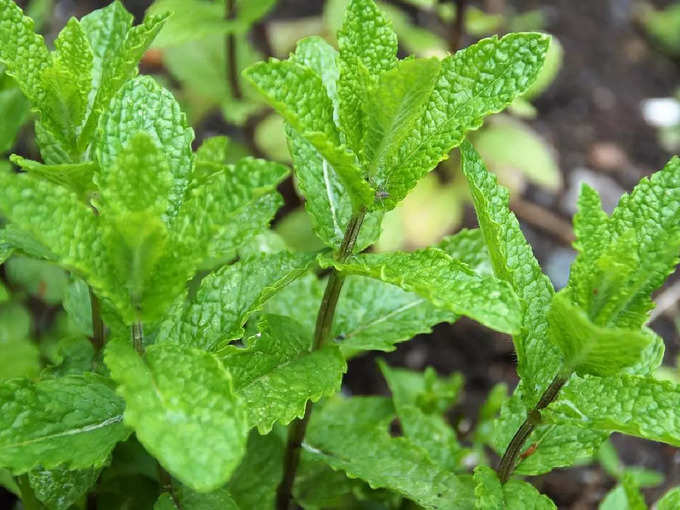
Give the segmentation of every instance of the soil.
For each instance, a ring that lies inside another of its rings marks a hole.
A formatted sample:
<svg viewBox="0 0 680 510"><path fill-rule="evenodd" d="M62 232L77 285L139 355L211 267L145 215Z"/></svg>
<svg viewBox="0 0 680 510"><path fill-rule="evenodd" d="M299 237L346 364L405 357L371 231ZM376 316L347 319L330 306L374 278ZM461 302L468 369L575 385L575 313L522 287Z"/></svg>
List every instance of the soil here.
<svg viewBox="0 0 680 510"><path fill-rule="evenodd" d="M556 147L566 183L574 169L583 168L608 176L624 190L629 190L641 177L661 168L670 156L658 143L655 130L646 124L640 113L640 102L645 98L670 96L680 83L680 66L650 45L635 22L633 0L574 1L570 0L528 0L506 2L518 11L539 7L547 17L546 30L558 37L565 50L564 65L558 79L535 103L539 115L530 124ZM431 364L441 375L461 371L466 381L464 394L452 412L451 419L462 433L475 424L469 418L475 416L489 389L498 382L506 382L512 387L516 384L515 359L511 338L486 329L468 320L461 320L453 325L438 325L432 332L400 345L396 352L379 355L391 364L420 369ZM556 471L531 480L563 509L593 509L615 482L600 467L595 465ZM637 465L660 471L666 475L664 485L644 491L648 502L653 502L667 489L680 483L680 454L677 449L665 445L614 435L614 442L626 465ZM375 365L376 355L367 355L351 361L345 388L353 394L383 394L388 391ZM541 263L546 263L556 251L565 249L554 236L528 222L521 223ZM323 2L311 0L280 0L269 19L297 17L318 14ZM672 364L678 351L679 338L672 319L663 315L650 326L665 338L667 350L666 363ZM526 201L538 203L569 220L560 208L563 192L551 196L530 187L523 197ZM62 1L58 12L81 15L102 5L91 1ZM282 187L287 203L286 212L299 203L289 182ZM616 155L616 169L601 163L602 144ZM148 1L136 0L124 3L140 17ZM503 0L469 3L483 8L503 6ZM209 119L210 129L232 131L218 119ZM466 214L466 226L474 226L474 214ZM0 493L0 509L7 507ZM652 2L660 7L670 2ZM464 37L465 45L474 41Z"/></svg>

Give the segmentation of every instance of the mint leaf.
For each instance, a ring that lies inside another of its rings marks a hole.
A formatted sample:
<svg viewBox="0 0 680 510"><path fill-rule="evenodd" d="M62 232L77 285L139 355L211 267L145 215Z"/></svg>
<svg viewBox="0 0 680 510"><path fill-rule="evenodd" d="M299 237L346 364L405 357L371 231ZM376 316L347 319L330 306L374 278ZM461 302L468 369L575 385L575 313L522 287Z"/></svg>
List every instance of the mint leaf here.
<svg viewBox="0 0 680 510"><path fill-rule="evenodd" d="M286 252L273 254L264 254L226 266L204 278L194 298L188 303L179 303L171 312L170 317L161 325L159 340L208 349L214 349L221 342L227 343L243 336L243 326L250 315L261 308L266 301L276 292L306 272L314 260L313 254L293 254Z"/></svg>
<svg viewBox="0 0 680 510"><path fill-rule="evenodd" d="M0 62L5 65L5 72L15 79L20 89L33 105L39 105L43 104L48 93L41 79L42 71L49 66L51 61L50 56L42 36L34 32L34 23L32 19L23 15L22 11L13 0L0 0L0 50Z"/></svg>
<svg viewBox="0 0 680 510"><path fill-rule="evenodd" d="M16 379L0 383L0 465L20 474L40 466L47 469L63 466L69 469L81 469L103 466L116 443L127 438L130 430L122 424L124 403L117 397L109 380L96 374L83 374L63 377L58 379L48 378L34 383L24 379Z"/></svg>
<svg viewBox="0 0 680 510"><path fill-rule="evenodd" d="M460 144L469 130L477 129L488 114L499 112L525 91L535 79L542 65L550 40L548 36L536 33L518 33L507 35L500 39L492 36L442 59L440 73L424 112L410 135L399 148L397 154L374 181L375 188L390 193L384 202L386 209L392 209L414 187L417 181L440 161L446 158L451 149Z"/></svg>
<svg viewBox="0 0 680 510"><path fill-rule="evenodd" d="M262 436L254 430L249 434L246 453L241 463L234 472L228 483L229 491L240 509L257 508L267 509L274 507L277 488L282 476L284 445L282 439L275 433Z"/></svg>
<svg viewBox="0 0 680 510"><path fill-rule="evenodd" d="M505 500L503 492L503 488L497 475L493 469L487 466L480 465L476 467L474 471L475 491L475 508L481 510L501 510L505 508Z"/></svg>
<svg viewBox="0 0 680 510"><path fill-rule="evenodd" d="M247 403L249 425L257 427L261 434L268 434L276 422L286 425L296 418L303 417L308 399L315 402L323 397L330 396L339 391L343 375L347 368L344 359L337 347L330 344L312 352L312 340L294 320L281 316L265 315L258 324L258 334L246 340L246 348L227 346L219 351L218 356L233 376L235 392Z"/></svg>
<svg viewBox="0 0 680 510"><path fill-rule="evenodd" d="M523 235L516 218L509 208L508 191L497 184L496 177L489 173L472 145L465 142L461 147L463 162L463 172L469 184L481 231L486 243L495 275L502 280L508 282L522 302L522 332L512 337L518 360L518 373L524 382L525 396L528 404L533 405L543 389L553 377L559 366L559 351L548 339L548 325L547 314L554 291L548 277L544 275L529 245Z"/></svg>
<svg viewBox="0 0 680 510"><path fill-rule="evenodd" d="M317 408L313 414L303 447L311 458L321 460L336 470L344 470L349 477L365 480L373 488L387 488L400 494L429 510L470 509L473 505L472 487L464 481L433 463L425 451L401 437L391 437L388 431L389 424L394 417L394 411L389 401L378 397L355 397L350 399L336 399L326 402L322 408Z"/></svg>
<svg viewBox="0 0 680 510"><path fill-rule="evenodd" d="M664 442L674 445L680 445L680 429L677 418L677 411L680 400L680 389L671 382L630 375L621 375L610 377L596 377L587 375L583 377L573 376L560 392L559 399L546 408L541 414L546 423L560 423L608 432L619 432L647 439Z"/></svg>
<svg viewBox="0 0 680 510"><path fill-rule="evenodd" d="M444 417L443 412L453 405L458 391L462 385L462 378L453 376L452 380L437 381L452 390L443 409L431 409L427 387L428 379L438 379L436 374L429 366L427 371L423 373L389 367L385 362L379 359L379 366L388 384L399 421L405 437L428 452L429 457L437 464L451 471L455 471L459 466L459 461L465 452L459 443L454 430Z"/></svg>
<svg viewBox="0 0 680 510"><path fill-rule="evenodd" d="M515 295L507 284L492 277L476 275L468 266L453 259L443 251L435 248L429 248L424 250L408 253L401 252L353 256L342 263L328 257L320 256L319 263L324 267L333 267L345 273L367 276L397 285L403 289L417 294L427 299L438 307L446 309L454 313L468 316L491 328L510 333L517 332L520 326L520 305Z"/></svg>
<svg viewBox="0 0 680 510"><path fill-rule="evenodd" d="M168 343L150 346L142 359L132 348L127 340L115 339L106 344L105 362L118 386L117 392L126 400L125 422L134 428L137 438L160 463L183 483L198 491L208 491L216 489L225 483L240 461L245 451L247 428L244 404L233 392L231 376L214 355L199 350Z"/></svg>
<svg viewBox="0 0 680 510"><path fill-rule="evenodd" d="M641 331L598 326L592 323L584 311L572 303L569 292L562 291L554 296L548 315L551 337L563 352L565 366L579 374L588 374L604 376L617 374L624 368L635 364L640 358L642 352L650 344L652 337Z"/></svg>
<svg viewBox="0 0 680 510"><path fill-rule="evenodd" d="M578 245L581 251L575 263L576 270L570 277L569 287L574 289L573 300L586 311L594 323L598 325L637 329L647 321L649 311L654 307L650 297L651 293L660 286L677 264L680 247L680 231L674 219L680 211L678 183L680 179L680 158L673 157L663 169L650 177L641 180L630 195L624 195L609 219L588 244Z"/></svg>
<svg viewBox="0 0 680 510"><path fill-rule="evenodd" d="M680 505L680 487L675 487L664 494L662 498L656 503L657 510L672 510L676 508Z"/></svg>
<svg viewBox="0 0 680 510"><path fill-rule="evenodd" d="M369 88L365 106L367 120L366 131L363 143L363 153L369 177L376 175L378 180L385 167L389 165L403 142L411 132L422 113L425 105L430 96L440 69L440 62L436 59L413 59L399 62L394 68L385 72L379 76L375 85Z"/></svg>
<svg viewBox="0 0 680 510"><path fill-rule="evenodd" d="M374 191L363 177L354 153L340 143L340 136L333 121L333 106L320 77L310 68L291 61L280 61L272 59L268 62L259 62L249 67L244 74L255 87L290 125L297 132L314 146L318 151L331 165L341 179L351 199L355 210L362 206L367 206L373 203Z"/></svg>
<svg viewBox="0 0 680 510"><path fill-rule="evenodd" d="M368 94L366 80L392 68L397 64L397 37L390 24L377 7L373 0L351 0L347 6L342 27L338 34L340 76L337 88L339 103L339 123L347 137L348 145L358 154L363 147L363 138L367 124L365 105Z"/></svg>
<svg viewBox="0 0 680 510"><path fill-rule="evenodd" d="M106 172L116 164L120 154L136 134L141 131L147 134L162 151L167 159L169 169L173 179L171 191L168 198L169 204L166 214L171 221L177 215L187 189L193 165L193 155L190 147L194 136L193 130L187 125L186 117L170 92L160 86L152 77L141 76L127 82L121 87L100 119L95 145L96 156L102 171Z"/></svg>
<svg viewBox="0 0 680 510"><path fill-rule="evenodd" d="M615 487L606 497L599 506L599 510L647 510L647 506L641 493L638 487L630 476L626 475L620 484Z"/></svg>
<svg viewBox="0 0 680 510"><path fill-rule="evenodd" d="M49 470L40 468L28 472L28 479L37 499L44 504L51 510L67 510L85 495L95 483L99 475L99 469L90 468L76 471L59 468Z"/></svg>
<svg viewBox="0 0 680 510"><path fill-rule="evenodd" d="M503 492L505 499L506 506L508 510L554 510L558 507L546 496L541 494L531 485L525 481L513 479L508 481L503 487Z"/></svg>
<svg viewBox="0 0 680 510"><path fill-rule="evenodd" d="M435 246L444 251L453 258L466 264L478 274L493 275L493 270L491 266L491 262L485 239L481 229L463 229L453 235L445 237Z"/></svg>
<svg viewBox="0 0 680 510"><path fill-rule="evenodd" d="M94 172L97 168L96 164L91 162L47 165L12 154L10 157L10 161L29 173L55 184L62 186L75 192L83 199L87 198L88 193L94 190L94 186L92 180Z"/></svg>

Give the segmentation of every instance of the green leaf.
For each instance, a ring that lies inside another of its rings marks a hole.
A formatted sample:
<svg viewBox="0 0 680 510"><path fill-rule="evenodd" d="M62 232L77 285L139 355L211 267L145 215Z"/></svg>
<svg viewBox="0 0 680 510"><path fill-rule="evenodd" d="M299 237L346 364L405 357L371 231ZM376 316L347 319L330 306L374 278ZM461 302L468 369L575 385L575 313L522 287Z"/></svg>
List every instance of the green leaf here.
<svg viewBox="0 0 680 510"><path fill-rule="evenodd" d="M0 350L3 354L0 364L0 381L8 379L21 378L33 379L39 375L41 367L40 360L40 352L38 346L33 342L26 338L15 338L5 340L0 338ZM0 329L4 329L4 324L0 323Z"/></svg>
<svg viewBox="0 0 680 510"><path fill-rule="evenodd" d="M543 63L544 56L549 44L549 36L536 33L518 33L507 35L501 39L494 37L485 39L442 60L440 73L424 112L410 135L399 148L399 152L375 181L376 188L390 194L385 200L385 207L390 210L412 189L420 178L448 156L450 150L460 144L468 131L479 128L487 115L501 111L516 97L525 91L535 78Z"/></svg>
<svg viewBox="0 0 680 510"><path fill-rule="evenodd" d="M37 499L44 504L51 510L67 510L75 503L82 498L95 483L99 474L99 469L92 468L74 471L58 467L51 470L40 468L30 471L28 475L29 481Z"/></svg>
<svg viewBox="0 0 680 510"><path fill-rule="evenodd" d="M226 510L239 510L239 508L226 488L220 488L207 493L202 493L196 492L186 487L180 487L178 491L182 510L213 510L217 509Z"/></svg>
<svg viewBox="0 0 680 510"><path fill-rule="evenodd" d="M246 453L241 463L234 472L228 484L229 491L240 509L265 509L274 508L276 490L281 480L283 468L284 442L275 432L262 436L254 430L249 435Z"/></svg>
<svg viewBox="0 0 680 510"><path fill-rule="evenodd" d="M223 343L239 338L244 334L243 326L250 315L260 309L267 300L279 290L306 272L315 259L313 254L293 254L286 252L259 255L224 267L204 278L200 287L191 301L185 304L181 303L173 309L170 316L162 325L159 334L159 341L177 343L205 349L212 349Z"/></svg>
<svg viewBox="0 0 680 510"><path fill-rule="evenodd" d="M453 259L443 251L435 248L429 248L424 250L408 253L400 252L353 256L342 263L328 257L320 256L319 261L323 267L333 267L345 273L367 276L397 285L403 289L417 294L427 299L438 307L446 309L454 313L468 316L491 328L504 332L513 333L518 331L520 326L520 305L515 295L507 284L492 277L476 275L467 265Z"/></svg>
<svg viewBox="0 0 680 510"><path fill-rule="evenodd" d="M13 0L0 0L0 62L6 66L6 73L15 79L20 89L33 105L39 106L43 104L48 93L44 87L41 77L43 71L50 65L51 59L42 36L34 32L34 23L32 19L23 15L22 11Z"/></svg>
<svg viewBox="0 0 680 510"><path fill-rule="evenodd" d="M680 421L678 413L680 406L680 389L672 382L630 375L621 375L610 377L596 377L587 375L583 377L572 376L560 393L558 400L546 408L541 414L546 423L561 423L608 432L619 432L651 440L664 442L676 446L680 445Z"/></svg>
<svg viewBox="0 0 680 510"><path fill-rule="evenodd" d="M30 104L18 87L13 86L8 88L0 89L0 118L4 119L0 126L0 154L7 152L13 147L17 135L23 125L28 119Z"/></svg>
<svg viewBox="0 0 680 510"><path fill-rule="evenodd" d="M466 264L478 274L493 275L493 271L489 254L482 231L482 229L463 229L452 235L445 237L435 246L444 251L453 258Z"/></svg>
<svg viewBox="0 0 680 510"><path fill-rule="evenodd" d="M320 398L330 396L339 391L346 368L345 360L336 345L326 345L312 352L312 337L306 334L303 328L292 319L281 316L265 315L258 324L258 334L246 340L246 348L226 346L217 354L234 378L234 390L246 403L248 411L248 421L251 426L256 426L261 434L268 434L276 422L286 425L296 418L300 418L304 415L307 401L317 402Z"/></svg>
<svg viewBox="0 0 680 510"><path fill-rule="evenodd" d="M626 475L621 484L616 486L606 497L599 506L599 510L647 510L647 506L641 493L638 486L634 482L631 477Z"/></svg>
<svg viewBox="0 0 680 510"><path fill-rule="evenodd" d="M337 251L343 242L344 233L353 213L351 200L342 181L333 167L318 151L313 145L288 126L286 129L289 151L293 160L297 187L305 198L305 208L311 219L314 232L326 245ZM375 242L380 235L383 211L372 211L365 216L354 251L359 252Z"/></svg>
<svg viewBox="0 0 680 510"><path fill-rule="evenodd" d="M390 368L384 361L379 360L379 367L388 384L399 421L405 437L428 452L430 459L439 465L451 471L455 471L464 452L457 439L455 431L443 416L443 412L454 404L454 400L462 384L462 379L457 373L450 381L437 381L436 373L429 367L425 374L403 369ZM427 399L433 396L427 394L427 381L432 378L441 384L448 385L452 395L446 395L453 398L446 399L443 409L429 409Z"/></svg>
<svg viewBox="0 0 680 510"><path fill-rule="evenodd" d="M86 198L87 193L94 190L92 179L94 173L97 168L96 164L92 162L48 165L24 158L15 154L10 156L10 160L19 167L28 172L55 184L62 186L75 192L82 198Z"/></svg>
<svg viewBox="0 0 680 510"><path fill-rule="evenodd" d="M171 93L159 85L152 77L141 76L127 82L121 87L100 119L95 146L96 156L103 173L106 173L116 164L121 153L134 137L141 131L147 134L166 157L172 177L172 188L168 197L169 206L166 213L170 221L176 216L184 198L192 170L193 160L191 145L194 135L193 130L187 125L186 118Z"/></svg>
<svg viewBox="0 0 680 510"><path fill-rule="evenodd" d="M8 282L15 287L21 287L31 295L49 304L57 304L62 301L68 282L68 277L64 270L50 262L20 255L14 255L5 264L5 269Z"/></svg>
<svg viewBox="0 0 680 510"><path fill-rule="evenodd" d="M339 122L347 138L348 145L358 154L363 147L363 139L367 124L367 115L365 111L365 104L368 98L367 81L394 67L397 63L397 37L392 28L390 23L380 11L373 0L351 0L347 6L342 27L338 34L340 79L337 86L339 102Z"/></svg>
<svg viewBox="0 0 680 510"><path fill-rule="evenodd" d="M340 348L347 357L357 351L376 350L389 352L395 350L395 344L412 338L418 334L429 333L434 325L443 322L455 322L457 315L449 311L438 308L425 299L414 293L407 292L396 286L372 279L358 276L349 276L345 280L340 296L332 328L332 336L340 341ZM295 293L290 296L292 306L295 306Z"/></svg>
<svg viewBox="0 0 680 510"><path fill-rule="evenodd" d="M637 329L647 321L649 312L654 306L650 298L651 293L661 285L676 266L680 249L680 230L675 219L680 212L680 158L673 157L661 171L641 180L630 195L624 195L605 226L603 213L598 213L598 228L590 227L593 232L592 239L579 245L581 251L575 263L578 270L570 276L569 287L575 289L572 299L587 312L593 323L603 326ZM590 197L591 207L583 210L597 209L596 197ZM576 223L586 225L582 215ZM583 231L582 238L586 237L590 231Z"/></svg>
<svg viewBox="0 0 680 510"><path fill-rule="evenodd" d="M434 58L404 60L392 69L380 75L375 85L369 88L365 106L366 118L366 131L363 144L363 157L365 158L368 175L379 179L384 169L391 161L423 112L424 107L430 96L440 69L440 61Z"/></svg>
<svg viewBox="0 0 680 510"><path fill-rule="evenodd" d="M372 204L374 199L374 191L363 177L354 153L340 143L340 137L333 120L333 106L320 77L311 68L289 61L280 61L272 59L268 62L259 62L249 67L244 74L260 93L264 95L271 106L304 138L312 144L337 173L344 185L352 201L354 209Z"/></svg>
<svg viewBox="0 0 680 510"><path fill-rule="evenodd" d="M35 383L20 378L0 384L0 465L20 474L40 466L48 470L60 466L70 469L82 469L101 466L107 461L111 451L117 442L126 439L130 432L122 423L124 402L117 397L109 380L93 373L63 377L58 379L48 378Z"/></svg>
<svg viewBox="0 0 680 510"><path fill-rule="evenodd" d="M664 494L662 498L657 501L656 505L657 510L672 510L680 506L680 487L675 487Z"/></svg>
<svg viewBox="0 0 680 510"><path fill-rule="evenodd" d="M86 283L80 279L75 279L67 288L64 296L63 305L64 309L72 322L84 335L92 336L92 314L91 299L89 289Z"/></svg>
<svg viewBox="0 0 680 510"><path fill-rule="evenodd" d="M493 469L487 466L480 465L476 467L474 471L475 489L475 508L481 510L501 510L505 509L505 501L503 487L500 482L496 473Z"/></svg>
<svg viewBox="0 0 680 510"><path fill-rule="evenodd" d="M392 438L387 430L394 416L394 411L389 401L378 397L356 397L349 399L340 398L328 401L320 408L315 408L303 447L311 458L321 460L336 470L344 470L349 477L365 480L373 488L386 488L396 492L429 510L470 509L473 505L473 488L456 476L433 463L426 452L403 437Z"/></svg>
<svg viewBox="0 0 680 510"><path fill-rule="evenodd" d="M513 479L508 481L503 487L503 492L507 510L554 510L558 507L546 496L541 494L531 485L525 481Z"/></svg>
<svg viewBox="0 0 680 510"><path fill-rule="evenodd" d="M244 454L247 435L245 409L242 402L233 392L231 376L213 354L169 343L149 346L143 358L134 351L127 340L116 339L106 344L105 361L113 378L118 384L118 393L126 399L125 422L134 428L138 439L145 447L167 470L190 488L200 491L215 490L226 482Z"/></svg>
<svg viewBox="0 0 680 510"><path fill-rule="evenodd" d="M593 324L583 310L573 304L568 290L560 292L554 296L548 314L551 338L562 351L566 368L580 374L589 374L602 376L615 375L623 369L636 363L640 358L642 353L650 344L652 337L640 331L618 328L604 327Z"/></svg>
<svg viewBox="0 0 680 510"><path fill-rule="evenodd" d="M508 282L522 302L522 331L513 337L513 341L518 360L518 372L524 383L526 402L531 406L536 402L543 389L555 375L560 363L558 348L548 340L548 322L546 317L554 291L548 277L543 274L530 246L524 237L516 218L509 208L509 199L507 190L498 185L495 177L487 171L477 153L469 142L460 146L463 162L462 168L471 190L472 197L482 234L485 240L495 275L502 280Z"/></svg>

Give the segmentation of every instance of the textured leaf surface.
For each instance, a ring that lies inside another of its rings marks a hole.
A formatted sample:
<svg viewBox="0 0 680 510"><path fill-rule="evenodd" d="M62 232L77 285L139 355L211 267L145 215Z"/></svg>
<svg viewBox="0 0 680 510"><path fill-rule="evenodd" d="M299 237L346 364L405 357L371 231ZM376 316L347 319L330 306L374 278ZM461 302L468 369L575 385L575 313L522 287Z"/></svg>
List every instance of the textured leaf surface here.
<svg viewBox="0 0 680 510"><path fill-rule="evenodd" d="M355 207L372 204L374 197L374 191L362 175L354 154L340 143L340 136L333 121L333 106L319 75L308 67L289 61L280 61L273 59L268 62L257 63L247 69L245 75L285 120L304 138L311 143L326 160L330 163L341 179Z"/></svg>
<svg viewBox="0 0 680 510"><path fill-rule="evenodd" d="M518 360L518 373L524 382L527 402L533 405L542 390L552 379L559 366L559 351L548 339L548 328L547 313L554 291L548 278L543 274L531 248L524 237L515 216L510 210L507 190L498 185L495 177L487 171L477 153L468 142L460 148L463 159L463 171L469 184L481 231L486 243L495 275L510 284L522 302L522 332L513 338Z"/></svg>
<svg viewBox="0 0 680 510"><path fill-rule="evenodd" d="M550 40L548 36L536 33L518 33L508 35L500 39L493 37L485 39L442 60L440 73L424 112L412 133L401 146L398 153L375 181L376 187L389 193L384 205L390 210L414 187L419 178L432 169L440 161L446 158L450 150L462 142L467 131L479 128L485 116L500 111L528 88L541 68Z"/></svg>
<svg viewBox="0 0 680 510"><path fill-rule="evenodd" d="M554 510L558 507L546 496L541 494L530 484L521 480L509 480L503 487L503 493L505 498L506 508L509 510Z"/></svg>
<svg viewBox="0 0 680 510"><path fill-rule="evenodd" d="M680 444L680 390L674 383L630 375L620 375L615 377L572 376L560 393L559 398L541 413L546 423L564 423L591 429L612 432L619 432L651 440L665 442L676 446Z"/></svg>
<svg viewBox="0 0 680 510"><path fill-rule="evenodd" d="M676 219L680 213L680 158L673 157L662 170L640 181L631 194L623 196L605 226L600 225L604 220L602 213L598 213L599 223L589 241L579 244L580 253L575 263L575 271L570 277L569 287L575 289L573 296L574 301L585 310L595 324L637 329L647 321L649 312L654 306L650 298L651 293L659 287L677 264L680 247L680 228ZM597 209L597 203L593 193L584 190L583 207L585 212L575 222L585 231L584 217L589 210ZM591 232L582 232L584 237Z"/></svg>
<svg viewBox="0 0 680 510"><path fill-rule="evenodd" d="M510 333L518 332L520 324L520 305L515 295L507 284L492 277L478 276L467 266L453 259L442 250L431 248L409 253L398 252L387 254L365 255L353 256L343 263L321 256L319 261L323 267L333 266L337 269L346 273L368 276L396 285L407 291L414 292L430 301L436 306L446 309L454 313L468 316L491 328Z"/></svg>
<svg viewBox="0 0 680 510"><path fill-rule="evenodd" d="M272 254L264 254L226 266L204 278L194 298L184 308L180 307L176 309L171 317L162 325L159 337L161 341L169 341L209 349L214 348L221 341L227 341L242 337L243 326L249 316L256 311L276 292L306 272L314 260L313 254L293 254L286 252Z"/></svg>
<svg viewBox="0 0 680 510"><path fill-rule="evenodd" d="M365 101L367 92L365 81L366 77L375 76L394 67L397 63L397 37L389 22L377 7L373 0L351 0L347 6L342 27L338 34L340 79L338 84L339 112L339 120L351 148L359 153L363 146L362 142L366 127Z"/></svg>
<svg viewBox="0 0 680 510"><path fill-rule="evenodd" d="M110 381L93 373L54 379L47 379L34 383L24 379L17 379L0 383L0 464L18 474L40 466L49 469L62 465L72 469L83 469L104 464L116 443L127 438L130 431L122 424L124 403L115 393Z"/></svg>
<svg viewBox="0 0 680 510"><path fill-rule="evenodd" d="M476 467L474 471L475 489L475 508L481 510L503 510L505 507L505 501L503 488L497 475L493 469L487 466L480 465Z"/></svg>
<svg viewBox="0 0 680 510"><path fill-rule="evenodd" d="M605 328L592 323L584 311L572 303L567 292L562 291L554 296L548 316L550 327L551 337L560 348L564 355L566 367L580 374L588 374L604 376L617 374L622 369L633 365L640 360L641 354L650 344L652 337L644 332L619 328Z"/></svg>
<svg viewBox="0 0 680 510"><path fill-rule="evenodd" d="M243 402L233 393L231 376L213 355L202 351L172 344L160 344L149 347L143 359L132 349L127 340L117 339L107 343L105 361L118 385L118 392L126 399L125 422L134 428L138 439L153 456L172 474L194 490L207 491L216 489L225 483L244 455L247 436L246 416Z"/></svg>
<svg viewBox="0 0 680 510"><path fill-rule="evenodd" d="M445 237L435 246L444 251L454 259L458 260L466 264L478 274L493 274L489 252L481 229L463 229L453 235Z"/></svg>
<svg viewBox="0 0 680 510"><path fill-rule="evenodd" d="M328 402L313 413L303 448L314 458L324 461L334 469L344 471L351 477L356 477L366 481L373 488L385 488L390 489L410 499L426 509L469 509L474 506L472 488L451 473L434 464L424 451L404 438L391 438L387 429L394 416L392 405L386 399L374 397L357 397L349 399L336 399Z"/></svg>
<svg viewBox="0 0 680 510"><path fill-rule="evenodd" d="M191 145L194 135L193 131L187 124L185 115L170 92L163 88L151 77L142 76L126 82L116 94L105 113L101 116L97 136L95 143L97 159L101 168L105 171L114 165L124 147L140 131L145 132L165 154L173 179L172 187L169 198L168 216L172 219L176 215L182 202L190 177L193 161Z"/></svg>
<svg viewBox="0 0 680 510"><path fill-rule="evenodd" d="M87 192L94 189L92 181L92 177L96 169L96 164L90 162L71 164L46 165L33 160L29 160L17 155L11 155L10 160L19 167L26 171L53 183L63 186L72 190L80 196L84 197Z"/></svg>
<svg viewBox="0 0 680 510"><path fill-rule="evenodd" d="M303 417L308 399L316 403L320 398L332 395L340 389L343 375L347 369L345 361L336 345L328 345L312 352L312 337L307 335L303 328L292 319L281 316L265 315L258 324L258 334L248 339L245 348L227 346L219 351L218 355L234 379L234 389L247 405L249 425L258 427L260 434L268 434L276 422L286 425L296 418Z"/></svg>
<svg viewBox="0 0 680 510"><path fill-rule="evenodd" d="M680 507L680 487L675 487L664 494L664 495L657 503L657 510L672 510L676 508Z"/></svg>
<svg viewBox="0 0 680 510"><path fill-rule="evenodd" d="M75 471L59 468L49 470L40 468L29 472L28 479L37 499L44 504L49 510L67 510L82 497L95 483L99 474L99 470L93 468Z"/></svg>
<svg viewBox="0 0 680 510"><path fill-rule="evenodd" d="M463 380L454 375L451 379L439 382L436 374L430 368L425 374L403 369L392 368L380 360L379 366L388 384L399 421L405 437L428 452L430 459L442 467L452 471L456 470L463 450L457 439L455 431L443 416L444 411L453 405ZM433 379L449 390L444 405L434 405L430 400L439 396L432 393Z"/></svg>
<svg viewBox="0 0 680 510"><path fill-rule="evenodd" d="M241 510L251 508L265 509L274 508L277 487L281 480L283 468L283 460L284 446L283 439L274 433L263 436L252 429L248 440L246 453L241 463L231 477L228 485L229 491Z"/></svg>

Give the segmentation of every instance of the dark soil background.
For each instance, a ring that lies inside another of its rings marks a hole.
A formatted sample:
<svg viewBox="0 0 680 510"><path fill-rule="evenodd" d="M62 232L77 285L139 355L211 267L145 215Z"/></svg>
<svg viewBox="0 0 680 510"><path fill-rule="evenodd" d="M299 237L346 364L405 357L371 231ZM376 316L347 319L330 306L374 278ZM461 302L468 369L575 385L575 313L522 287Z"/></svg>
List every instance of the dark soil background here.
<svg viewBox="0 0 680 510"><path fill-rule="evenodd" d="M525 203L536 204L555 213L557 220L570 221L565 202L574 172L587 172L603 180L601 192L618 198L621 190L629 191L641 177L661 168L670 156L658 143L655 130L644 122L640 112L640 103L644 98L670 96L680 84L680 64L656 50L635 22L633 0L539 0L520 1L486 0L469 2L488 11L511 7L519 11L540 8L547 19L546 30L558 37L564 48L565 58L560 75L547 92L534 102L539 114L531 125L556 148L565 183L563 193L552 195L530 187L522 198ZM506 382L512 387L517 383L511 338L490 331L466 319L452 325L440 325L431 333L400 345L397 351L382 356L391 364L420 369L430 364L442 375L459 370L466 380L464 393L450 418L463 436L474 426L474 418L489 389L498 382ZM531 480L563 509L594 509L615 482L597 465L555 471ZM644 490L650 504L670 487L680 483L680 454L674 447L615 435L614 442L625 464L643 466L663 472L667 481L660 487ZM557 284L566 278L571 248L562 239L564 235L530 211L520 215L522 225L541 263L546 267ZM386 386L375 366L375 356L367 355L352 361L345 380L347 390L355 394L387 393ZM321 0L279 0L278 5L265 21L319 14L324 6ZM666 364L673 364L679 348L672 307L650 325L666 340ZM57 17L84 14L109 2L63 0L57 3ZM201 128L235 133L216 116L197 127L199 139ZM282 187L288 210L300 203L289 183ZM150 1L124 1L127 8L140 17ZM473 213L466 215L466 226L475 226ZM415 14L413 7L394 1L398 5ZM471 37L463 36L464 46L475 41ZM654 1L658 8L670 2ZM255 43L265 48L264 40Z"/></svg>

